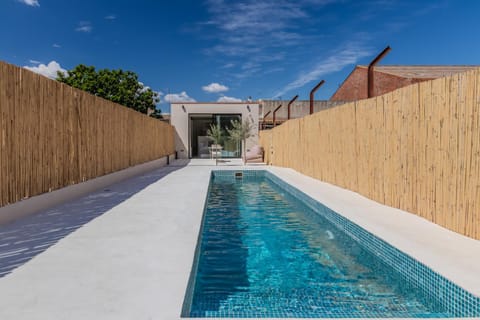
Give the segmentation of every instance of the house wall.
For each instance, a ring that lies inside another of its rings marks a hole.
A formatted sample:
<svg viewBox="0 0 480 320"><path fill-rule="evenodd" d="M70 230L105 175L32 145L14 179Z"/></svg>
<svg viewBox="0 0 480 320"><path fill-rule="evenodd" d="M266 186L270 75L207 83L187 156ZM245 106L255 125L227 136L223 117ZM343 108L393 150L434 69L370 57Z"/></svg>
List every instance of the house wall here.
<svg viewBox="0 0 480 320"><path fill-rule="evenodd" d="M368 68L357 66L351 74L347 78L333 95L330 100L337 101L352 101L366 99L368 95ZM373 97L378 96L415 83L426 81L432 79L420 78L422 79L414 78L404 78L385 73L374 71L374 80Z"/></svg>
<svg viewBox="0 0 480 320"><path fill-rule="evenodd" d="M248 118L254 124L255 135L247 140L247 150L248 150L255 145L258 144L258 135L259 105L256 103L171 103L171 118L170 122L175 128L175 151L177 152L178 158L189 159L189 147L190 143L189 138L189 114L241 114L243 121Z"/></svg>

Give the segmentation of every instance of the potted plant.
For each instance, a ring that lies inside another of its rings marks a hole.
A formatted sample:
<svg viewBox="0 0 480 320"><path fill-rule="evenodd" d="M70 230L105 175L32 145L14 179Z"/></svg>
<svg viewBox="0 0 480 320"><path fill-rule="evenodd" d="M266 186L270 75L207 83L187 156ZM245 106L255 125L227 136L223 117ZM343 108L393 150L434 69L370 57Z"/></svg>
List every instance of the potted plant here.
<svg viewBox="0 0 480 320"><path fill-rule="evenodd" d="M214 152L216 165L218 165L218 153L220 149L219 147L223 136L223 132L220 125L218 124L210 124L210 128L207 131L207 135L213 142L213 143L211 147L211 152Z"/></svg>
<svg viewBox="0 0 480 320"><path fill-rule="evenodd" d="M227 130L231 140L238 141L242 143L242 151L243 155L242 157L244 165L246 162L246 140L254 135L253 127L254 127L252 122L248 118L243 122L236 120L231 121L232 128Z"/></svg>

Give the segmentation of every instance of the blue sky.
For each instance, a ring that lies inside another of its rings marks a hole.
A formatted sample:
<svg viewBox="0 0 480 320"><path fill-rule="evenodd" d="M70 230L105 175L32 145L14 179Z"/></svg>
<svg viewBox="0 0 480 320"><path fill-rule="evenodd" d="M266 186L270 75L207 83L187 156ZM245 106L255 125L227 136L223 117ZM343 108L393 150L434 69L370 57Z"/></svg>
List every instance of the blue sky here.
<svg viewBox="0 0 480 320"><path fill-rule="evenodd" d="M48 75L59 69L71 69L78 64L93 65L98 68L122 69L136 72L144 84L161 93L160 107L165 113L169 111L168 101L187 100L194 101L230 101L252 99L291 98L296 94L307 100L310 89L323 78L327 82L316 94L317 99L328 99L357 64L367 64L388 44L393 49L380 64L452 64L473 65L480 64L479 17L480 1L343 0L243 0L235 1L213 0L184 1L124 0L0 0L0 59L16 65L29 67Z"/></svg>

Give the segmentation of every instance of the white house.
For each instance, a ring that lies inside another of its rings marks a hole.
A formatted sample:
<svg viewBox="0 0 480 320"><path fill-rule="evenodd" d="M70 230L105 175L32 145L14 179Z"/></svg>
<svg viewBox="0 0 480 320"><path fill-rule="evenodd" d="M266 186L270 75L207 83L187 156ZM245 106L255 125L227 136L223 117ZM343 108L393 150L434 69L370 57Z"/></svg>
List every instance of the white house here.
<svg viewBox="0 0 480 320"><path fill-rule="evenodd" d="M225 133L225 138L220 143L222 147L221 154L222 158L240 158L242 154L241 143L230 140L226 131L227 128L231 128L231 120L238 120L243 122L247 119L253 123L254 131L254 136L247 140L247 150L258 143L259 115L259 104L250 102L228 103L219 103L215 102L203 103L181 102L181 103L171 103L171 115L170 122L175 128L176 133L175 142L175 146L178 158L207 158L211 156L212 150L211 146L212 142L207 136L207 132L211 124L220 124Z"/></svg>

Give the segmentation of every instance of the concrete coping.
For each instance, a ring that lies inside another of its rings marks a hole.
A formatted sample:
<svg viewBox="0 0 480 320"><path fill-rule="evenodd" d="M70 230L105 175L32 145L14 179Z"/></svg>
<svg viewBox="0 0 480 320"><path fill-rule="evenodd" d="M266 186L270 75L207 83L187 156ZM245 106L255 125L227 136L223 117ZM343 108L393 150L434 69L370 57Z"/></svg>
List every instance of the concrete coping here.
<svg viewBox="0 0 480 320"><path fill-rule="evenodd" d="M290 169L261 166L211 166L212 162L191 161L186 167L164 167L109 187L113 196L123 193L122 187L139 179L148 178L154 182L119 204L62 239L48 249L0 280L0 318L21 320L48 319L179 319L192 265L210 177L211 170L268 170L283 180L406 253L475 295L480 295L480 278L477 273L480 262L480 242L449 231L412 214L374 202L356 193L313 179Z"/></svg>

